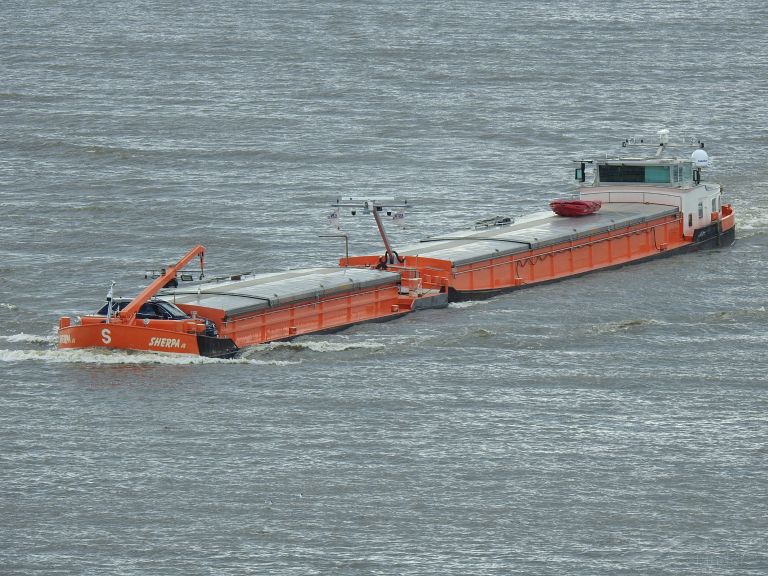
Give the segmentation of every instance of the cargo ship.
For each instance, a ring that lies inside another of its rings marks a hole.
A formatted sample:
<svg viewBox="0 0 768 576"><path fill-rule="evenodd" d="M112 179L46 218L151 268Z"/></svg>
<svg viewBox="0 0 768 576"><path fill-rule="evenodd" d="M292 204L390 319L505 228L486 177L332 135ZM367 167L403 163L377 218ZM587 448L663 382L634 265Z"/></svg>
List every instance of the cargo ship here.
<svg viewBox="0 0 768 576"><path fill-rule="evenodd" d="M204 247L196 246L175 265L164 270L134 299L114 299L109 291L106 304L96 314L59 319L59 348L98 347L230 357L243 347L309 334L341 329L357 323L392 319L422 308L446 306L449 301L491 296L497 293L699 249L730 245L735 239L735 214L732 205L723 202L721 185L703 181L702 172L710 163L701 140L671 145L667 130L660 130L652 153L619 155L577 160L574 175L579 184L578 197L551 200L550 209L519 218L497 217L479 221L469 229L433 236L395 251L387 235L381 215L408 208L408 202L391 198L338 198L334 208L373 215L384 245L384 253L355 256L344 255L337 266L248 275L194 279L179 272L197 256L203 269ZM646 139L628 139L621 143L624 150L649 146ZM677 154L677 149L695 147L693 153Z"/></svg>

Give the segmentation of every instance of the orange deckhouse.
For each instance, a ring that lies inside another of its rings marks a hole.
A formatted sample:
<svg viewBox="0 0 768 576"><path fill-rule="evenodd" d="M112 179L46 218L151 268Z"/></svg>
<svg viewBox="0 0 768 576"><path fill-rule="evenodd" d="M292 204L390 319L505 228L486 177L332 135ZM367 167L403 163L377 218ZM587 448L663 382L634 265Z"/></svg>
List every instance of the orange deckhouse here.
<svg viewBox="0 0 768 576"><path fill-rule="evenodd" d="M578 198L552 200L551 210L516 219L499 217L479 222L472 228L428 238L395 252L383 226L382 213L401 215L409 203L395 199L339 198L334 206L373 215L384 244L385 254L342 258L341 266L203 279L203 246L196 246L175 265L164 271L135 298L113 298L111 288L106 303L98 313L80 317L61 317L59 324L59 348L97 347L229 357L245 346L346 327L359 322L386 320L421 308L445 306L450 299L463 299L561 279L594 271L692 250L732 244L735 237L735 214L730 204L723 204L721 186L701 180L709 159L700 140L688 143L694 153L674 154L682 146L670 144L668 131L660 130L654 154L610 157L578 161L575 175L580 184ZM179 271L197 256L202 270L197 281ZM623 149L646 146L645 140L624 140Z"/></svg>

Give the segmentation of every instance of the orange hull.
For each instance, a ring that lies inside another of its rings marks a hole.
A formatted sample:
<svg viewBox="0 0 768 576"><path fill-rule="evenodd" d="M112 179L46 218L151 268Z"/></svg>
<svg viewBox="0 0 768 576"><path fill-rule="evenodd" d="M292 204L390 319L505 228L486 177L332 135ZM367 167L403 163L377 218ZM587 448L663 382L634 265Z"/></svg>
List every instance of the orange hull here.
<svg viewBox="0 0 768 576"><path fill-rule="evenodd" d="M270 309L246 316L225 320L217 310L191 305L179 305L188 313L195 312L212 320L217 326L219 338L206 338L200 334L205 327L189 321L153 320L146 326L139 321L129 324L120 323L118 318L107 325L103 317L84 317L79 325L71 325L66 317L62 321L58 336L59 349L98 348L123 349L143 351L180 353L210 356L229 356L239 348L267 342L292 338L300 335L332 330L358 323L397 317L410 311L412 299L399 296L397 284L385 288ZM222 354L209 354L201 345L201 340L209 344L213 340L234 342L234 347L226 348Z"/></svg>
<svg viewBox="0 0 768 576"><path fill-rule="evenodd" d="M176 319L152 318L139 318L138 314L143 304L147 303L165 284L176 278L176 273L195 257L199 257L202 269L205 249L200 244L191 250L175 265L166 270L125 306L108 319L100 315L86 316L76 322L66 316L59 319L58 348L66 349L100 348L201 355L215 357L224 357L233 355L237 348L231 340L207 335L205 320L193 318ZM112 289L107 297L107 308L112 308Z"/></svg>
<svg viewBox="0 0 768 576"><path fill-rule="evenodd" d="M432 236L395 252L386 233L381 214L409 208L408 201L391 198L338 198L334 206L373 215L385 248L384 254L342 258L339 267L306 268L281 272L218 277L203 281L204 248L198 245L160 275L133 299L113 299L111 287L100 315L86 317L74 326L66 316L60 322L59 343L60 348L102 347L217 356L232 355L238 348L302 335L339 329L357 323L392 318L417 309L445 306L450 298L460 299L549 282L676 253L729 244L735 239L735 215L731 204L723 204L720 185L701 183L701 171L709 162L701 141L690 157L668 156L666 150L682 146L669 144L668 130L659 130L659 145L652 157L608 157L581 161L574 175L580 183L579 200L555 200L550 203L553 212L537 212L520 218L498 217L478 221L472 228ZM200 280L181 288L176 273L198 256L200 260ZM586 184L587 164L591 166L592 180ZM639 144L633 140L624 140L622 148Z"/></svg>
<svg viewBox="0 0 768 576"><path fill-rule="evenodd" d="M168 320L113 317L108 324L104 316L85 316L75 324L68 316L61 319L58 340L61 349L100 348L191 354L219 357L231 356L240 348L272 341L289 339L300 335L334 330L362 322L384 320L402 315L412 310L415 296L401 295L397 275L390 273L382 285L365 289L348 289L343 293L304 297L287 304L263 307L246 313L228 314L224 309L198 304L199 298L192 296L189 302L178 301L177 306L192 317L185 320ZM216 325L217 337L205 336L206 326L204 318ZM178 296L165 296L176 300Z"/></svg>
<svg viewBox="0 0 768 576"><path fill-rule="evenodd" d="M455 265L449 260L407 254L401 266L390 266L389 270L407 269L416 270L424 287L461 293L492 292L557 280L670 253L693 245L695 239L683 236L683 222L680 213L566 242L462 265ZM342 265L369 267L374 267L380 263L380 256L369 255L340 260ZM718 233L722 234L734 227L733 214L729 206L718 228Z"/></svg>
<svg viewBox="0 0 768 576"><path fill-rule="evenodd" d="M58 334L58 347L64 349L95 348L124 349L159 352L167 352L193 354L200 354L197 334L160 328L116 323L106 324L102 317L99 322L65 326L61 327ZM82 319L87 322L88 318Z"/></svg>
<svg viewBox="0 0 768 576"><path fill-rule="evenodd" d="M195 305L179 303L180 308L190 314L194 312L199 316L208 318L215 323L220 336L231 339L239 347L250 346L267 342L292 338L300 335L332 330L358 323L398 316L409 311L410 301L401 298L396 283L382 288L361 292L355 292L336 297L327 297L259 311L247 315L225 318L222 311Z"/></svg>
<svg viewBox="0 0 768 576"><path fill-rule="evenodd" d="M526 241L523 232L533 229L537 235L547 231L546 219L495 231L433 239L435 250L417 246L388 266L378 254L341 259L341 269L325 268L218 280L187 290L161 292L161 297L190 316L183 319L139 319L138 309L159 291L169 276L162 276L108 321L104 315L86 316L75 325L68 316L60 319L59 348L104 348L228 357L243 347L346 327L357 323L394 318L416 309L446 305L449 297L461 298L476 293L490 293L548 282L677 252L733 241L736 217L730 205L724 205L721 213L712 213L712 223L684 236L685 223L680 212L655 212L651 218L632 220L631 224L611 226L592 226L578 234L558 236L550 243ZM203 251L198 246L186 258ZM513 246L505 254L499 251L505 246Z"/></svg>
<svg viewBox="0 0 768 576"><path fill-rule="evenodd" d="M592 236L573 242L557 244L518 255L457 268L450 279L449 287L460 292L495 290L550 281L623 264L655 255L667 250L671 250L689 242L682 238L681 216L671 216L657 220Z"/></svg>

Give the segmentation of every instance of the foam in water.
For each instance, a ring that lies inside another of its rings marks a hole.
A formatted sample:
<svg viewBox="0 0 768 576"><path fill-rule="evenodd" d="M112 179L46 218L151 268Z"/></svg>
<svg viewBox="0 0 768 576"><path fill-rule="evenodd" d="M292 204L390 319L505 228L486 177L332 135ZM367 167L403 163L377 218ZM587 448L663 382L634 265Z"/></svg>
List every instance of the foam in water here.
<svg viewBox="0 0 768 576"><path fill-rule="evenodd" d="M608 334L620 332L628 332L643 327L663 324L660 321L652 319L637 319L620 322L616 322L601 324L597 324L588 331L595 334Z"/></svg>
<svg viewBox="0 0 768 576"><path fill-rule="evenodd" d="M737 230L746 230L750 231L757 230L765 230L768 226L768 213L764 212L752 213L746 212L742 214L737 213L737 220L736 222Z"/></svg>
<svg viewBox="0 0 768 576"><path fill-rule="evenodd" d="M0 350L0 362L27 362L91 364L113 365L128 364L147 365L151 364L164 365L221 364L273 365L278 366L298 364L302 362L288 361L251 359L247 358L219 359L186 354L145 353L128 351L83 349L73 350L57 350Z"/></svg>
<svg viewBox="0 0 768 576"><path fill-rule="evenodd" d="M707 317L710 321L731 320L753 320L766 314L766 309L764 305L756 308L747 308L732 310L724 310L708 314Z"/></svg>
<svg viewBox="0 0 768 576"><path fill-rule="evenodd" d="M173 365L223 363L232 363L266 365L281 365L300 364L300 361L265 360L254 357L258 354L275 350L292 350L299 351L306 350L323 353L334 353L357 349L384 349L385 344L371 341L353 342L337 342L317 340L308 341L274 342L247 348L233 359L218 359L186 354L172 354L134 351L89 349L65 350L52 349L44 350L0 350L0 361L8 362L37 361L53 363L135 364L166 364ZM57 340L55 334L45 336L23 333L11 335L0 335L0 340L12 343L40 344L53 346Z"/></svg>
<svg viewBox="0 0 768 576"><path fill-rule="evenodd" d="M263 344L252 348L256 351L281 350L294 350L298 351L305 350L316 352L326 353L341 352L354 349L380 349L386 346L382 343L370 341L354 342L309 341L290 341L288 342L275 342Z"/></svg>
<svg viewBox="0 0 768 576"><path fill-rule="evenodd" d="M763 231L768 229L768 213L761 204L760 202L754 202L752 197L746 198L742 197L742 201L736 204L736 218L737 234L739 230L745 231ZM755 187L764 189L768 188L768 183L760 183ZM762 193L759 197L763 197Z"/></svg>
<svg viewBox="0 0 768 576"><path fill-rule="evenodd" d="M473 307L487 304L487 300L475 300L477 301L472 301L452 302L448 304L448 308L460 309L469 308Z"/></svg>
<svg viewBox="0 0 768 576"><path fill-rule="evenodd" d="M44 344L52 344L56 342L56 335L50 335L46 336L23 333L18 333L10 336L0 335L0 340L2 340L13 343L21 343Z"/></svg>
<svg viewBox="0 0 768 576"><path fill-rule="evenodd" d="M496 333L490 330L489 330L481 328L475 330L470 333L474 336L481 337L490 337L496 335Z"/></svg>

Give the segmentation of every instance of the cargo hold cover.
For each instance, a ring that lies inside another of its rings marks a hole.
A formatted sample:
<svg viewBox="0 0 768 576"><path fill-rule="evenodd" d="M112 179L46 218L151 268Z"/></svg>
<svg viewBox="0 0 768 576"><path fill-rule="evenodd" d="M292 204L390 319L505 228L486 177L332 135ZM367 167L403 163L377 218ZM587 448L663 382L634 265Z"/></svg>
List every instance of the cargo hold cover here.
<svg viewBox="0 0 768 576"><path fill-rule="evenodd" d="M453 266L459 266L570 241L642 223L679 212L676 207L637 203L606 203L598 213L579 217L562 217L550 212L538 212L510 225L481 230L464 230L428 238L398 251L401 256L422 256L451 262Z"/></svg>
<svg viewBox="0 0 768 576"><path fill-rule="evenodd" d="M228 318L260 310L302 301L315 300L334 295L339 295L376 287L397 284L401 275L396 273L367 269L329 267L324 268L301 269L284 272L260 274L244 276L238 280L217 280L185 285L175 289L166 289L158 293L160 297L178 304L185 304L223 310Z"/></svg>

